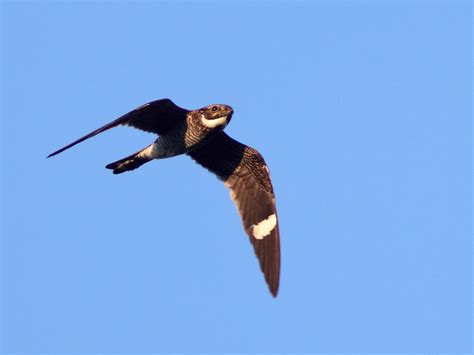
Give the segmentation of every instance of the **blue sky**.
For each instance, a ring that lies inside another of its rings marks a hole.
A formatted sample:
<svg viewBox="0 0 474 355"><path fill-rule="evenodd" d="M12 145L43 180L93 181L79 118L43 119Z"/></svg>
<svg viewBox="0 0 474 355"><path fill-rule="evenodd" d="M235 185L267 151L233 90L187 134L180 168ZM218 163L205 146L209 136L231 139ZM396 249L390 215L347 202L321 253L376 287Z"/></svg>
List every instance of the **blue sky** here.
<svg viewBox="0 0 474 355"><path fill-rule="evenodd" d="M198 2L2 2L2 299L2 348L3 352L82 353L113 352L146 353L182 352L437 353L471 353L471 256L471 4L467 1ZM213 103L228 103L236 111L226 131L235 138L260 150L269 165L277 198L282 244L282 271L279 298L271 298L237 214L222 183L187 157L152 162L133 172L114 177L104 166L145 146L155 138L150 134L119 127L47 161L47 154L141 104L166 96L185 108L196 108Z"/></svg>

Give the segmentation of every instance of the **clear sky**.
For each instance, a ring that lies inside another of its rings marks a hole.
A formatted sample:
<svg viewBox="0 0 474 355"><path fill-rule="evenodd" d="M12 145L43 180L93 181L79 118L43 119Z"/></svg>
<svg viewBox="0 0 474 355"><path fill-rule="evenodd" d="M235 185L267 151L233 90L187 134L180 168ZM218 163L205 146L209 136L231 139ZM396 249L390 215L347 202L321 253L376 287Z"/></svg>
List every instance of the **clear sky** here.
<svg viewBox="0 0 474 355"><path fill-rule="evenodd" d="M7 352L114 352L147 353L175 352L448 353L471 353L471 252L471 3L467 1L379 1L217 2L8 1L2 3L2 310L2 351ZM122 127L100 135L54 158L45 159L49 153L143 103L166 96L187 109L215 103L230 104L236 113L226 131L233 137L260 150L269 165L277 198L282 244L282 271L279 297L273 300L267 289L250 244L224 185L186 156L153 162L131 173L115 176L103 166L138 150L154 140L153 135Z"/></svg>

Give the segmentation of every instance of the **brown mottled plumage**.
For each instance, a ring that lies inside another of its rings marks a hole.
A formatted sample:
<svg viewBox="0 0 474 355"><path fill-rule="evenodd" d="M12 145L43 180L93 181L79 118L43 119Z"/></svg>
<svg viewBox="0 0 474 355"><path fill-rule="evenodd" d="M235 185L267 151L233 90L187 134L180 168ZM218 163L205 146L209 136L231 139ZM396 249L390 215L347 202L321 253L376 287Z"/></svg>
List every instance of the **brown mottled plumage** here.
<svg viewBox="0 0 474 355"><path fill-rule="evenodd" d="M183 154L187 154L198 163L216 175L229 188L231 197L234 202L243 222L243 226L253 246L271 293L275 298L278 292L280 269L280 251L279 230L273 190L268 168L263 158L256 150L233 139L222 131L230 121L234 110L228 105L210 105L197 110L188 110L178 107L170 99L162 99L145 104L49 155L48 158L104 131L120 125L125 125L160 135L156 141L143 149L129 156L105 166L116 174L135 169L151 160L167 158Z"/></svg>

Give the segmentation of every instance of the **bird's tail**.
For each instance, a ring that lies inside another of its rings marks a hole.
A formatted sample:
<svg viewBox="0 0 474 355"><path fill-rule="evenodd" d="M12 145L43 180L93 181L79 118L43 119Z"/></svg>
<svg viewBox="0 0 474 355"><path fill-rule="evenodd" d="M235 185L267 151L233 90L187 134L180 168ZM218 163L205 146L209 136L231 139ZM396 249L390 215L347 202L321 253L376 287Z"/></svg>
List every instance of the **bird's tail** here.
<svg viewBox="0 0 474 355"><path fill-rule="evenodd" d="M154 159L148 154L144 154L148 147L140 151L129 156L112 163L106 165L106 169L112 169L114 174L119 174L128 171L133 170L150 161Z"/></svg>

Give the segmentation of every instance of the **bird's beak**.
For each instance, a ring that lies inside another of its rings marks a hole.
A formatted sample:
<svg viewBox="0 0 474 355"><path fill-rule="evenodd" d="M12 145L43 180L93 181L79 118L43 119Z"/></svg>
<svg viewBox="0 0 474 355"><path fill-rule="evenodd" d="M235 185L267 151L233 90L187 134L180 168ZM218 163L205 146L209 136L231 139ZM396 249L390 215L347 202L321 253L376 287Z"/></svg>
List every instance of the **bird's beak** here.
<svg viewBox="0 0 474 355"><path fill-rule="evenodd" d="M231 108L230 112L227 117L227 122L228 124L231 120L233 114L233 110Z"/></svg>

